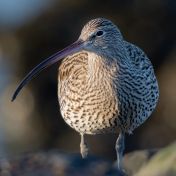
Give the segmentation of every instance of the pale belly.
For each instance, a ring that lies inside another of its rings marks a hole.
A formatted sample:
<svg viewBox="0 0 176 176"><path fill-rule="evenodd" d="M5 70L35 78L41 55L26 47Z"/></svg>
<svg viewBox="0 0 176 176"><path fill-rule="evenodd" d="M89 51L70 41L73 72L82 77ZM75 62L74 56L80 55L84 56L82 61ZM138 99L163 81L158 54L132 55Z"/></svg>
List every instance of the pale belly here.
<svg viewBox="0 0 176 176"><path fill-rule="evenodd" d="M100 75L95 79L91 78L88 66L88 53L81 52L65 59L62 63L59 69L58 86L58 96L60 107L61 114L67 124L80 133L89 134L94 134L110 132L115 132L118 126L118 106L116 98L117 98L115 93L112 87L111 81L109 81L106 73L99 70ZM96 59L97 62L102 60ZM96 71L99 68L101 67L96 67Z"/></svg>
<svg viewBox="0 0 176 176"><path fill-rule="evenodd" d="M88 78L86 64L79 65L77 62L75 67L71 67L72 70L68 72L59 72L58 87L58 96L60 107L61 114L67 124L73 128L80 133L89 134L95 134L102 133L113 132L117 131L118 125L118 104L116 99L116 95L109 81L103 81L104 77L97 79L99 81L93 81ZM64 69L64 66L68 66L64 62L59 69ZM68 74L72 71L72 74ZM74 65L74 62L71 63ZM79 63L82 61L82 59Z"/></svg>
<svg viewBox="0 0 176 176"><path fill-rule="evenodd" d="M98 89L94 91L87 92L87 94L79 92L82 90L74 91L72 86L72 90L63 90L64 94L58 94L59 98L60 108L62 116L67 124L80 133L89 134L97 134L104 133L117 132L118 122L118 110L116 101L114 97L105 95L106 94L108 95L108 92L104 93Z"/></svg>

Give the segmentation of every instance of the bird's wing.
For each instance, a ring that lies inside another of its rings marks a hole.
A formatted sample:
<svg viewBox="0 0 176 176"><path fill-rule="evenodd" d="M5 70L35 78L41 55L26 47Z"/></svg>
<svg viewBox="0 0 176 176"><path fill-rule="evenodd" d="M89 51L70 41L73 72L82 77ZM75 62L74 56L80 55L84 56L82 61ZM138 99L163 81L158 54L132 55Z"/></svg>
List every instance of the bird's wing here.
<svg viewBox="0 0 176 176"><path fill-rule="evenodd" d="M141 68L139 69L145 70L152 66L151 62L148 58L144 51L143 51L137 46L133 44L126 41L124 42L129 56L131 58L132 62L135 66Z"/></svg>

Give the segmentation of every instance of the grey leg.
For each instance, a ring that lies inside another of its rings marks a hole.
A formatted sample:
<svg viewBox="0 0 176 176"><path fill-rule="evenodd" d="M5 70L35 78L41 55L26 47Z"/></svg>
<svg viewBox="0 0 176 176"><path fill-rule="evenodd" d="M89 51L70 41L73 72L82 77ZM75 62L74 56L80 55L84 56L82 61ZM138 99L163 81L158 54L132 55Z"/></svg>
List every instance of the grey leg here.
<svg viewBox="0 0 176 176"><path fill-rule="evenodd" d="M122 132L121 131L117 139L115 149L116 149L117 159L117 165L119 170L122 171L123 171L122 161L123 153L125 146L124 139L125 141L125 134Z"/></svg>
<svg viewBox="0 0 176 176"><path fill-rule="evenodd" d="M88 148L86 143L85 142L84 138L84 134L80 134L81 136L80 150L80 152L82 156L82 158L86 158L88 154Z"/></svg>

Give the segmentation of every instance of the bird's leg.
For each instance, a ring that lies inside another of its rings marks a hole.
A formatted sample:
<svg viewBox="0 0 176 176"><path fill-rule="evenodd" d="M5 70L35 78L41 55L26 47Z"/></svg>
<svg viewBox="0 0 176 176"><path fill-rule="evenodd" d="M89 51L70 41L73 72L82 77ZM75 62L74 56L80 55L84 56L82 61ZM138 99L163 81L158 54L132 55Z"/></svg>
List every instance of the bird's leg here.
<svg viewBox="0 0 176 176"><path fill-rule="evenodd" d="M80 152L82 156L82 158L86 158L88 154L88 148L86 143L85 142L84 138L84 134L80 134L81 136L80 148Z"/></svg>
<svg viewBox="0 0 176 176"><path fill-rule="evenodd" d="M125 140L124 142L125 138L125 134L122 132L121 131L117 139L115 147L117 156L117 165L119 170L122 171L123 171L122 162L123 153L125 146L125 142L124 144Z"/></svg>

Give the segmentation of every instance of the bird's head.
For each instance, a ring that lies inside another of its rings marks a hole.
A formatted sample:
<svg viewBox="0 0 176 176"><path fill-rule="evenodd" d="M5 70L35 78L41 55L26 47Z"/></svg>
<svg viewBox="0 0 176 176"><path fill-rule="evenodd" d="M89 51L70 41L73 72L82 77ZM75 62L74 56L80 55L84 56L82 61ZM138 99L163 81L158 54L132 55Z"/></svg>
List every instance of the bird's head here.
<svg viewBox="0 0 176 176"><path fill-rule="evenodd" d="M84 50L95 52L98 54L102 54L102 53L109 56L114 54L114 52L117 52L121 50L120 48L122 43L122 36L118 28L110 21L106 19L102 18L98 18L88 22L83 28L80 36L78 40L64 49L56 53L43 61L38 65L31 70L24 78L18 86L12 97L12 101L14 100L22 88L34 77L40 72L46 68L56 63L60 60L68 56L81 51Z"/></svg>
<svg viewBox="0 0 176 176"><path fill-rule="evenodd" d="M116 25L115 25L109 20L102 18L98 18L90 21L84 26L81 32L81 34L78 40L83 41L83 48L86 50L98 53L105 53L114 49L114 50L118 50L119 45L121 45L123 38L120 31L117 27Z"/></svg>

